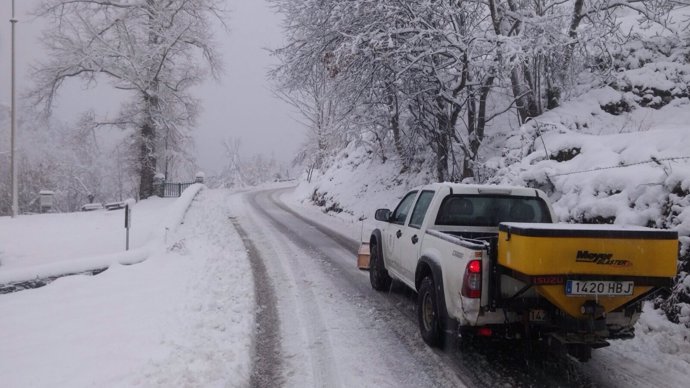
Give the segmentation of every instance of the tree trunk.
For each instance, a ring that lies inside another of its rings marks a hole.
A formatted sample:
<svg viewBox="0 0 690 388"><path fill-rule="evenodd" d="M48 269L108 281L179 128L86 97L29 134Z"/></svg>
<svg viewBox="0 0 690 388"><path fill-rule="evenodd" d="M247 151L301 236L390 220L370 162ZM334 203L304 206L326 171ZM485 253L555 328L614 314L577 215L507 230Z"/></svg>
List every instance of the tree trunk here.
<svg viewBox="0 0 690 388"><path fill-rule="evenodd" d="M520 124L524 123L529 116L528 105L529 105L526 100L525 91L522 87L523 83L521 77L519 69L516 67L511 70L511 77L510 75L512 89L514 98L516 102L516 106L520 119Z"/></svg>
<svg viewBox="0 0 690 388"><path fill-rule="evenodd" d="M568 35L571 40L569 44L566 47L566 51L565 56L564 65L561 69L562 72L565 73L570 65L572 58L574 49L577 43L578 33L577 35L577 30L581 21L582 21L583 15L584 0L576 0L574 4L573 13L570 26L569 27Z"/></svg>
<svg viewBox="0 0 690 388"><path fill-rule="evenodd" d="M448 108L446 103L439 97L437 100L437 108L441 113L436 113L436 119L438 128L435 135L436 149L436 160L437 178L439 182L443 182L449 180L448 167L448 159L450 151L451 140L453 135L452 131L454 131L455 123L453 116L449 117L443 108Z"/></svg>
<svg viewBox="0 0 690 388"><path fill-rule="evenodd" d="M467 143L464 147L462 179L474 177L473 163L474 155L472 151L472 146L477 138L476 130L477 122L476 99L473 86L468 88L467 109L467 129L468 139Z"/></svg>
<svg viewBox="0 0 690 388"><path fill-rule="evenodd" d="M539 115L540 113L535 98L536 94L530 82L533 79L531 73L523 63L515 66L511 72L511 84L515 100L521 123L524 123L530 119Z"/></svg>
<svg viewBox="0 0 690 388"><path fill-rule="evenodd" d="M479 95L479 104L475 111L476 100L473 94L470 94L468 101L468 147L463 158L463 169L462 178L474 178L476 174L474 170L480 147L484 137L487 120L487 100L495 78L494 76L489 76L483 83Z"/></svg>
<svg viewBox="0 0 690 388"><path fill-rule="evenodd" d="M387 100L389 119L389 126L393 134L395 148L399 158L401 161L403 170L407 170L407 158L404 154L402 147L400 132L399 113L399 109L398 100L395 91L388 93Z"/></svg>
<svg viewBox="0 0 690 388"><path fill-rule="evenodd" d="M577 44L578 35L577 30L583 18L584 0L575 0L573 7L573 12L570 26L569 27L568 34L570 41L566 46L564 60L559 69L551 69L551 71L547 70L548 77L551 77L551 73L556 73L561 82L564 83L567 77L567 73L570 68L574 50ZM560 87L553 84L553 82L549 82L547 89L547 109L553 109L559 105L561 95L561 91Z"/></svg>
<svg viewBox="0 0 690 388"><path fill-rule="evenodd" d="M536 101L537 95L531 71L525 63L519 63L511 70L510 77L512 89L521 123L525 122L531 118L539 115L540 111ZM505 13L503 9L506 6L499 1L489 0L488 4L495 32L497 36L514 36L519 35L521 27L521 21L512 18L513 23L509 31L506 31L504 25L508 23L503 20ZM508 0L507 3L509 11L514 13L518 11L518 6L513 0ZM499 58L501 53L499 48Z"/></svg>
<svg viewBox="0 0 690 388"><path fill-rule="evenodd" d="M153 183L156 172L156 156L155 152L156 130L156 125L154 121L154 112L158 112L158 98L156 94L158 91L158 80L154 76L151 80L150 90L144 93L143 100L145 116L144 120L141 126L139 165L140 183L139 188L139 199L146 199L154 194L154 187ZM155 13L155 0L146 0L146 8L149 13L148 38L148 44L152 52L156 52L157 36L153 24L153 16ZM153 68L148 71L155 74L156 70Z"/></svg>
<svg viewBox="0 0 690 388"><path fill-rule="evenodd" d="M439 133L437 138L436 157L436 162L437 178L439 182L444 182L447 180L448 172L448 144L447 137L444 133Z"/></svg>
<svg viewBox="0 0 690 388"><path fill-rule="evenodd" d="M542 113L539 102L540 96L540 86L538 81L539 77L538 70L535 65L534 71L531 70L529 64L522 64L525 82L528 90L527 98L528 118L539 116ZM538 60L538 55L533 58L535 64Z"/></svg>
<svg viewBox="0 0 690 388"><path fill-rule="evenodd" d="M144 101L147 107L147 116L141 128L141 138L139 160L139 173L140 177L139 194L140 199L144 199L154 195L154 177L156 173L156 165L157 161L155 153L155 147L156 133L155 126L152 115L152 111L157 108L157 97L145 96Z"/></svg>

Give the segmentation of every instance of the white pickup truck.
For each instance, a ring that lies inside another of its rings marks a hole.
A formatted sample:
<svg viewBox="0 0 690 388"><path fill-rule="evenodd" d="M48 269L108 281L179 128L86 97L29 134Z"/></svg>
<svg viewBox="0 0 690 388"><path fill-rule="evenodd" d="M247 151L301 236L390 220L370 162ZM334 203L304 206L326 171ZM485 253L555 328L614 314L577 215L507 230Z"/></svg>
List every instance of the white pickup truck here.
<svg viewBox="0 0 690 388"><path fill-rule="evenodd" d="M431 346L439 346L446 337L458 335L532 339L586 362L591 356L591 349L608 345L607 338L632 338L634 324L639 317L641 301L670 284L676 273L677 232L612 225L554 224L556 217L543 192L523 187L437 183L417 188L407 193L392 213L389 209L377 209L375 218L382 223L370 235L370 281L373 288L380 291L389 289L393 277L417 292L417 315L422 338Z"/></svg>

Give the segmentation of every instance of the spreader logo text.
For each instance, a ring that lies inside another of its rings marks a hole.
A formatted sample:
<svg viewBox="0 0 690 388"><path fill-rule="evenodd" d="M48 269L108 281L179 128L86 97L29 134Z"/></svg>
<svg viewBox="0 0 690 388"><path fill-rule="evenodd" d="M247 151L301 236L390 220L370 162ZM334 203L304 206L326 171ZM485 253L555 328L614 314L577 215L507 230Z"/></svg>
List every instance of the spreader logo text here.
<svg viewBox="0 0 690 388"><path fill-rule="evenodd" d="M632 266L632 262L628 260L620 259L614 259L613 254L609 253L600 253L578 250L576 257L576 262L588 262L602 265L623 266Z"/></svg>

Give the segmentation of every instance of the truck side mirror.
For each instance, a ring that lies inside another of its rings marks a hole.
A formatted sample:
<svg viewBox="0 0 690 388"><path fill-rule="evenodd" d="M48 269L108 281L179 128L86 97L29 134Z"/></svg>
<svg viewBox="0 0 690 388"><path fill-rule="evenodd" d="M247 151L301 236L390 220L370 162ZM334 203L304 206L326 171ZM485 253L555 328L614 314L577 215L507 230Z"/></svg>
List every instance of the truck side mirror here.
<svg viewBox="0 0 690 388"><path fill-rule="evenodd" d="M391 211L388 209L377 209L375 213L375 219L379 221L389 222L390 221Z"/></svg>

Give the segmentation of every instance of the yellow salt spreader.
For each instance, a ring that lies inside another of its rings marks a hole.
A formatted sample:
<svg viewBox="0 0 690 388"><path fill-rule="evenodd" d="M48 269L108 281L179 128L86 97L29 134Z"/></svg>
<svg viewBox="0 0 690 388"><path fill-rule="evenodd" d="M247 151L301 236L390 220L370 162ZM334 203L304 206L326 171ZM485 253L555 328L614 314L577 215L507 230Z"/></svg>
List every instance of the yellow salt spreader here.
<svg viewBox="0 0 690 388"><path fill-rule="evenodd" d="M677 272L678 232L631 226L529 223L500 223L499 228L495 270L498 276L493 276L493 288L490 284L490 300L495 306L500 304L510 309L522 304L524 322L543 336L548 333L548 339L583 361L588 359L592 349L609 345L606 339L623 338L634 336L633 327L641 310L641 301L649 298L659 291L670 287ZM535 304L523 303L529 291L537 296Z"/></svg>

